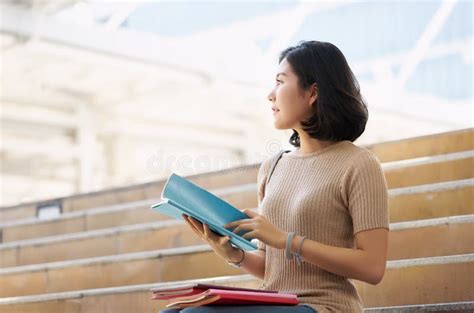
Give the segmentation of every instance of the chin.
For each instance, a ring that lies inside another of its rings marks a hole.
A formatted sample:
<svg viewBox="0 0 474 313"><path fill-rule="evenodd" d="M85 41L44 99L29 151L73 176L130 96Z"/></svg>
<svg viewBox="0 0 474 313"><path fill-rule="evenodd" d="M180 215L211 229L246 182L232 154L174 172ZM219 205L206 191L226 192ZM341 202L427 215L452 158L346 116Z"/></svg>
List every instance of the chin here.
<svg viewBox="0 0 474 313"><path fill-rule="evenodd" d="M273 122L273 127L274 125L275 129L280 129L282 130L289 129L293 128L291 123L286 122L286 123L280 120L276 119Z"/></svg>
<svg viewBox="0 0 474 313"><path fill-rule="evenodd" d="M282 130L290 129L290 127L286 125L280 123L276 121L275 120L274 125L275 129Z"/></svg>

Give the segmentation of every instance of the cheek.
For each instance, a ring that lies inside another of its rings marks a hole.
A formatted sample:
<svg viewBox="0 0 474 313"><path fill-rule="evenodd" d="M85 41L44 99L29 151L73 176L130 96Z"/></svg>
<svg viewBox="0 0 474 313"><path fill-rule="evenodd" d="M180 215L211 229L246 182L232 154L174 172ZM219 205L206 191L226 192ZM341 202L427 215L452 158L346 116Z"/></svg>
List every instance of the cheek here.
<svg viewBox="0 0 474 313"><path fill-rule="evenodd" d="M301 120L305 117L306 117L308 113L308 108L303 104L305 103L300 102L298 98L292 98L290 103L289 101L284 103L284 104L279 107L281 112L285 117L287 119Z"/></svg>
<svg viewBox="0 0 474 313"><path fill-rule="evenodd" d="M278 129L288 129L293 128L300 127L300 122L306 118L307 114L303 107L300 103L292 103L291 106L286 107L282 108L279 113L275 116L275 127Z"/></svg>
<svg viewBox="0 0 474 313"><path fill-rule="evenodd" d="M300 102L296 102L293 107L294 115L301 119L307 116L309 112L308 108L307 107L304 103Z"/></svg>
<svg viewBox="0 0 474 313"><path fill-rule="evenodd" d="M277 115L281 122L293 124L304 119L308 116L309 111L309 107L304 103L300 96L295 89L288 85L283 85L275 92L276 101L280 111Z"/></svg>
<svg viewBox="0 0 474 313"><path fill-rule="evenodd" d="M297 100L296 96L290 86L286 86L281 85L277 90L275 95L277 104L280 110L286 110L284 111L291 110L295 104L295 100Z"/></svg>

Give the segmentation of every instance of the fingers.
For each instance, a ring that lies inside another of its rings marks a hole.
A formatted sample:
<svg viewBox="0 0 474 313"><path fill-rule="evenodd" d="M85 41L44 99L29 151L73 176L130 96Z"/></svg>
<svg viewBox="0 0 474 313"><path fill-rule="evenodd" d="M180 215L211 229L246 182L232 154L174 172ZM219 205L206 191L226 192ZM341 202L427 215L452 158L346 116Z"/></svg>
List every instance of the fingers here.
<svg viewBox="0 0 474 313"><path fill-rule="evenodd" d="M204 233L204 231L203 224L197 220L190 216L188 216L188 219L200 233Z"/></svg>
<svg viewBox="0 0 474 313"><path fill-rule="evenodd" d="M224 238L228 236L222 235L212 230L208 224L204 224L204 229L206 237L212 240L213 241L218 241L222 238Z"/></svg>
<svg viewBox="0 0 474 313"><path fill-rule="evenodd" d="M255 237L256 235L256 231L250 231L248 232L243 235L242 234L242 238L249 239L253 239L257 237Z"/></svg>
<svg viewBox="0 0 474 313"><path fill-rule="evenodd" d="M252 221L252 219L242 219L240 220L234 221L226 224L222 227L227 228L231 228L240 224L244 223L248 223Z"/></svg>
<svg viewBox="0 0 474 313"><path fill-rule="evenodd" d="M193 217L182 214L182 215L185 220L191 227L195 233L203 239L207 241L211 240L212 241L218 241L222 238L224 238L227 236L221 236L218 234L213 232L210 228L208 224L204 224L193 218Z"/></svg>
<svg viewBox="0 0 474 313"><path fill-rule="evenodd" d="M244 213L250 217L259 216L257 215L260 215L251 209L244 209L243 212Z"/></svg>
<svg viewBox="0 0 474 313"><path fill-rule="evenodd" d="M185 221L190 227L199 237L203 238L204 234L204 232L199 228L191 221L189 216L183 214L183 217Z"/></svg>
<svg viewBox="0 0 474 313"><path fill-rule="evenodd" d="M204 235L208 238L214 241L218 240L218 237L222 237L217 235L210 229L210 228L208 224L203 224L204 228Z"/></svg>
<svg viewBox="0 0 474 313"><path fill-rule="evenodd" d="M184 215L184 216L188 223L199 236L203 239L208 239L215 240L216 236L211 230L207 224L204 224L193 218L189 216Z"/></svg>
<svg viewBox="0 0 474 313"><path fill-rule="evenodd" d="M200 237L202 237L202 235L190 221L186 219L185 222L186 220L186 222L195 234L199 236Z"/></svg>
<svg viewBox="0 0 474 313"><path fill-rule="evenodd" d="M236 233L237 233L242 230L252 230L254 227L253 223L242 223L240 224L231 232Z"/></svg>

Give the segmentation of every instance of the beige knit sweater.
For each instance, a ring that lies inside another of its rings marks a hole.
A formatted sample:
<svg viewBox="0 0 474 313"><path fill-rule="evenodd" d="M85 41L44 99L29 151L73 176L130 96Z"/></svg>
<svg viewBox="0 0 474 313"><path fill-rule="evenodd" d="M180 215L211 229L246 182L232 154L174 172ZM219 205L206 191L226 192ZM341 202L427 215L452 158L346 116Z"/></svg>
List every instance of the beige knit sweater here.
<svg viewBox="0 0 474 313"><path fill-rule="evenodd" d="M285 153L279 161L266 187L265 182L271 166L278 155L271 156L261 164L258 174L258 196L259 212L278 228L288 232L292 231L309 239L328 245L355 249L354 235L363 230L378 228L389 228L387 184L378 159L371 151L345 140L324 148L313 153L300 155L292 152ZM296 293L301 303L307 303L319 312L363 312L363 304L353 282L349 279L327 271L305 261L298 267L296 259L287 260L283 249L277 249L258 241L258 247L266 250L265 275L260 289Z"/></svg>

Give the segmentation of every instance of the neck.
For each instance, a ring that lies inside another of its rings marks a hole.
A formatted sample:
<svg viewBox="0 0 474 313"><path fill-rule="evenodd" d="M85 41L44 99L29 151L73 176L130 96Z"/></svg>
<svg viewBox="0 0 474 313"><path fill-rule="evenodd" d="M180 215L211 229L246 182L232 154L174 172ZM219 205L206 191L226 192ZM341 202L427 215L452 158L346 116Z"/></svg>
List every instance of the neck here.
<svg viewBox="0 0 474 313"><path fill-rule="evenodd" d="M309 136L306 132L299 130L297 130L300 140L299 154L304 155L302 154L307 154L315 152L333 144L337 142L338 141L324 141L313 138Z"/></svg>

